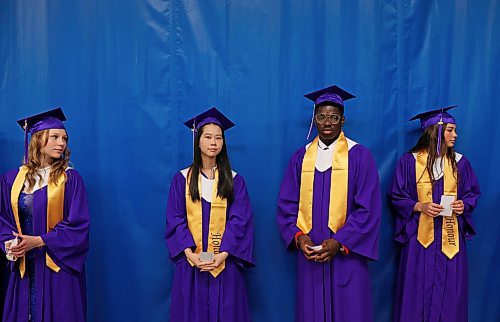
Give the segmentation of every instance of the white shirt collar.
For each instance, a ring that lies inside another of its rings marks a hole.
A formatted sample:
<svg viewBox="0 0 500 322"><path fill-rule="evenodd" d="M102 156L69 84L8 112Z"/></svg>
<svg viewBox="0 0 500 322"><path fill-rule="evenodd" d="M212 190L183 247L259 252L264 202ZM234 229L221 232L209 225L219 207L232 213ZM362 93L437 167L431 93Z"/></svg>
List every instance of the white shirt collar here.
<svg viewBox="0 0 500 322"><path fill-rule="evenodd" d="M432 168L434 180L438 180L442 177L444 176L444 172L443 167L444 166L443 162L443 158L440 156L438 157L437 157L434 163ZM462 157L462 154L455 152L455 159L457 163L459 162ZM416 160L417 157L417 153L412 153L412 154Z"/></svg>
<svg viewBox="0 0 500 322"><path fill-rule="evenodd" d="M36 173L34 176L35 180L35 184L33 188L29 191L28 188L29 184L27 180L25 180L24 185L24 192L27 193L33 193L38 190L43 188L43 187L47 186L49 178L51 171L51 166L48 166L48 167L37 169Z"/></svg>
<svg viewBox="0 0 500 322"><path fill-rule="evenodd" d="M327 150L331 148L334 148L338 139L337 139L329 145L326 145L320 138L318 141L318 145L320 149L325 150Z"/></svg>
<svg viewBox="0 0 500 322"><path fill-rule="evenodd" d="M208 202L212 202L212 194L214 181L215 180L206 178L205 176L200 174L201 176L202 185L201 189L202 189L201 193L201 197ZM187 179L187 175L190 168L188 166L188 168L181 170L182 175ZM237 173L234 171L232 171L233 180Z"/></svg>
<svg viewBox="0 0 500 322"><path fill-rule="evenodd" d="M332 167L333 155L335 148L338 139L328 146L318 139L318 151L317 158L315 163L315 167L317 171L323 172L327 170ZM358 143L346 137L348 145L349 150ZM309 143L306 147L306 150L310 145Z"/></svg>

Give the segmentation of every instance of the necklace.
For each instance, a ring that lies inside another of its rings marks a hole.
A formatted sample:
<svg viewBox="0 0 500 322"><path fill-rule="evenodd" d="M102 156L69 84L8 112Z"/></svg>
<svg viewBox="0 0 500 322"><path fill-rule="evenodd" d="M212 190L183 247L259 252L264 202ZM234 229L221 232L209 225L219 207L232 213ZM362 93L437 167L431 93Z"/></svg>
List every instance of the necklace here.
<svg viewBox="0 0 500 322"><path fill-rule="evenodd" d="M209 178L211 180L215 178L215 172L217 168L216 164L215 166L208 168L204 167L200 168L203 170L201 171L206 170L211 170L211 176ZM206 174L207 176L208 177L208 174Z"/></svg>

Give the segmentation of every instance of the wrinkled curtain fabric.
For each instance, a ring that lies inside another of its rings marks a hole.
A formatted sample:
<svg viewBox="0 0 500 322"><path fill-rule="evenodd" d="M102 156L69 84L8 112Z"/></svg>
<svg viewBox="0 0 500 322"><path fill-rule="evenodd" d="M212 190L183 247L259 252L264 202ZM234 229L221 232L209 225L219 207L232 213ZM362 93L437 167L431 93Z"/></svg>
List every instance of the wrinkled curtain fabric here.
<svg viewBox="0 0 500 322"><path fill-rule="evenodd" d="M456 150L469 158L483 192L473 216L478 235L467 244L469 268L469 321L497 321L500 315L497 303L500 278L495 274L500 263L498 235L500 224L496 203L500 198L496 165L500 163L497 94L500 90L500 4L498 0L425 1L367 0L269 1L119 0L29 1L0 0L0 173L19 166L23 156L23 135L15 120L60 105L66 113L72 163L85 180L91 214L90 250L87 261L88 321L168 321L173 268L164 242L166 202L173 174L189 165L192 155L192 133L180 123L214 105L238 125L226 134L232 168L246 179L254 216L254 254L257 267L245 273L252 319L258 322L293 321L296 296L296 255L284 251L276 222L277 194L291 154L305 144L313 107L302 95L327 85L337 84L358 96L346 103L345 135L371 150L379 171L383 201L379 261L369 264L375 321L391 321L399 250L394 240L394 220L385 195L395 171L397 160L415 143L420 133L417 123L406 120L421 111L451 104L460 105L454 111L459 133Z"/></svg>

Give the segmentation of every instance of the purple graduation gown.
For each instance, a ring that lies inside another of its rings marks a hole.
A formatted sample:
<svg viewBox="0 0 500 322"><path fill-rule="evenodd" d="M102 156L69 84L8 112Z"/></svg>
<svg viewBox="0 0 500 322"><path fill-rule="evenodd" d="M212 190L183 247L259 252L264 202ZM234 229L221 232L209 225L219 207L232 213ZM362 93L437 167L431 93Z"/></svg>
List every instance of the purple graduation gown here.
<svg viewBox="0 0 500 322"><path fill-rule="evenodd" d="M5 292L7 288L7 277L6 279L7 273L7 261L5 257L0 253L0 316L4 315L3 314L3 310L5 298Z"/></svg>
<svg viewBox="0 0 500 322"><path fill-rule="evenodd" d="M358 144L349 149L349 160L347 213L345 225L334 234L328 227L331 174L331 168L323 172L315 170L313 193L312 231L308 234L315 244L321 244L325 239L334 238L350 250L348 255L337 254L329 263L319 263L307 260L300 251L297 251L297 289L296 322L373 322L371 292L371 284L368 269L368 260L376 260L378 256L378 244L381 209L381 199L378 172L372 156L368 149ZM306 150L304 146L292 156L281 185L278 204L277 219L281 235L288 250L296 250L294 236L300 230L296 225L298 212L302 163Z"/></svg>
<svg viewBox="0 0 500 322"><path fill-rule="evenodd" d="M465 209L463 214L458 216L459 232L459 243L460 251L450 260L441 252L442 217L434 218L434 241L428 248L424 248L417 240L418 225L420 214L413 211L414 207L418 200L416 181L415 165L416 159L411 153L405 153L399 161L389 193L390 200L396 215L395 224L395 240L402 245L398 273L394 314L394 321L407 322L468 322L468 273L466 247L465 241L475 235L475 230L472 218L472 212L475 207L480 194L478 182L469 162L464 156L457 162L458 172L458 186L457 197L464 202ZM443 191L443 177L435 182L433 190L433 202L439 204Z"/></svg>
<svg viewBox="0 0 500 322"><path fill-rule="evenodd" d="M67 169L66 174L64 209L63 220L55 226L53 230L47 233L46 226L47 186L34 192L33 211L33 223L34 235L41 236L47 246L31 250L34 254L36 301L36 322L43 322L57 321L62 322L78 322L86 320L86 304L85 260L88 249L89 214L86 193L83 181L79 173L73 169ZM2 322L28 322L29 285L28 273L21 279L19 269L19 261L10 263L10 275ZM12 232L17 230L11 206L11 188L19 169L16 169L7 173L0 178L0 246L5 254L4 242L13 238ZM57 274L46 266L45 257L46 251L61 269Z"/></svg>
<svg viewBox="0 0 500 322"><path fill-rule="evenodd" d="M251 320L246 290L244 274L245 268L254 266L253 257L253 225L252 212L249 197L243 177L237 174L234 178L234 201L228 205L225 230L221 244L220 251L230 253L225 262L225 268L215 279L209 272L202 272L197 268L189 264L184 254L184 250L189 247L194 250L196 246L187 224L185 192L186 180L182 173L178 172L174 176L170 189L166 213L166 241L171 259L174 263L174 277L171 296L170 321L181 322L247 322ZM210 218L210 203L202 199L202 234L204 251L206 251Z"/></svg>

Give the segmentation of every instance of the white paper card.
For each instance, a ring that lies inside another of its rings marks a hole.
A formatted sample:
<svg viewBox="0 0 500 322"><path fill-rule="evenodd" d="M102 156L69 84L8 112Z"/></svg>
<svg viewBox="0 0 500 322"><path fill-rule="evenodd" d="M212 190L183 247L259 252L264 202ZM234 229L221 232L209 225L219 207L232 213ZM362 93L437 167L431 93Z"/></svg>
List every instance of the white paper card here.
<svg viewBox="0 0 500 322"><path fill-rule="evenodd" d="M11 252L6 249L9 249L14 246L18 245L19 241L19 240L16 236L16 238L4 242L6 253L6 258L10 261L16 261L17 259L17 257L9 253Z"/></svg>
<svg viewBox="0 0 500 322"><path fill-rule="evenodd" d="M452 212L451 203L456 200L454 195L442 195L440 205L444 207L444 208L440 213L439 215L444 216L451 216L453 211Z"/></svg>
<svg viewBox="0 0 500 322"><path fill-rule="evenodd" d="M321 245L314 246L306 245L307 248L314 251L319 251L323 248L322 247Z"/></svg>
<svg viewBox="0 0 500 322"><path fill-rule="evenodd" d="M201 252L199 258L201 262L213 262L214 260L214 253L212 252Z"/></svg>

